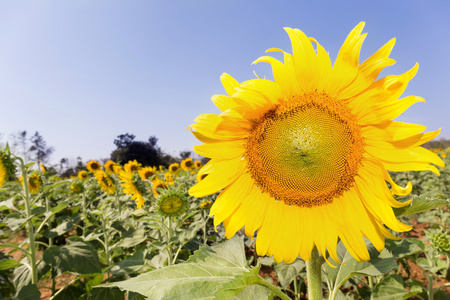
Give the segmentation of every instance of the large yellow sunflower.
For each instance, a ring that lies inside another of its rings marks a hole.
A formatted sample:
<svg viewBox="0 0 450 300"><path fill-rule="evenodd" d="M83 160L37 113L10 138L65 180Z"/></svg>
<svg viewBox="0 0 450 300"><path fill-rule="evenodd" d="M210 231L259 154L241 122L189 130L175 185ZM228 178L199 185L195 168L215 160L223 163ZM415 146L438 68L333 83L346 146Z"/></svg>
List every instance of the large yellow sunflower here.
<svg viewBox="0 0 450 300"><path fill-rule="evenodd" d="M97 173L96 172L101 170L101 165L98 161L92 160L88 162L86 168L87 166L87 169L93 173Z"/></svg>
<svg viewBox="0 0 450 300"><path fill-rule="evenodd" d="M256 79L240 83L227 74L220 76L228 96L216 95L211 98L220 110L221 114L204 114L197 117L191 129L196 137L205 144L193 147L197 153L211 159L205 166L208 176L189 190L190 194L199 198L222 190L211 209L215 226L224 222L228 239L243 227L250 238L257 231L256 249L258 254L274 256L275 261L293 262L299 254L304 260L310 260L315 245L324 258L327 252L337 262L336 243L341 239L353 257L359 261L370 259L363 237L368 238L380 252L385 246L385 237L395 238L385 227L400 232L410 230L411 226L398 222L391 207L401 207L410 203L400 203L394 199L386 183L391 185L393 194L406 195L412 190L410 184L403 188L393 182L387 171L430 170L439 175L438 169L433 164L444 167L443 163L437 155L419 146L439 135L439 131L423 133L425 126L392 121L411 105L425 100L414 95L398 99L418 70L418 65L401 75L392 75L376 80L380 71L396 62L388 57L396 41L392 39L360 65L359 60L360 49L367 34L361 34L365 23L360 23L351 31L340 50L333 66L325 49L313 38L308 37L298 29L285 28L291 40L293 55L276 48L267 51L280 51L284 56L284 63L265 55L254 62L266 62L272 65L274 80Z"/></svg>

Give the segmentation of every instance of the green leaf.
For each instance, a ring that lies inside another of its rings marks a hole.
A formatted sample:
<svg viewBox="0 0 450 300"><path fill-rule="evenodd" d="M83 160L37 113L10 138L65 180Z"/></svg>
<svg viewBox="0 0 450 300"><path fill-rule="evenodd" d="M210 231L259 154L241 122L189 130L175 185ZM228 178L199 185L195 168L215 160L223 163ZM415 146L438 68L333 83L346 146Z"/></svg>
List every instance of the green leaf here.
<svg viewBox="0 0 450 300"><path fill-rule="evenodd" d="M58 213L63 210L67 207L68 207L69 203L67 202L59 202L57 206L51 209L51 212L54 214Z"/></svg>
<svg viewBox="0 0 450 300"><path fill-rule="evenodd" d="M386 249L387 249L392 253L395 258L401 258L423 252L425 249L425 244L421 241L417 239L413 238L405 238L407 239L398 240L398 241L387 239L386 242Z"/></svg>
<svg viewBox="0 0 450 300"><path fill-rule="evenodd" d="M18 213L12 213L8 215L7 215L4 221L9 228L13 231L14 231L22 226L27 220L26 218L22 218L22 216Z"/></svg>
<svg viewBox="0 0 450 300"><path fill-rule="evenodd" d="M120 261L119 263L111 267L110 271L113 275L118 276L123 276L127 274L130 274L138 272L144 265L145 262L144 257L144 251L143 249L139 249L132 256Z"/></svg>
<svg viewBox="0 0 450 300"><path fill-rule="evenodd" d="M396 216L406 215L411 214L422 212L441 207L450 204L450 199L442 199L427 197L424 194L420 196L414 196L412 199L411 204L405 207L399 208L394 208L394 212Z"/></svg>
<svg viewBox="0 0 450 300"><path fill-rule="evenodd" d="M409 293L404 287L404 282L400 275L396 274L387 276L380 282L375 286L371 295L371 300L391 300L406 299L406 297Z"/></svg>
<svg viewBox="0 0 450 300"><path fill-rule="evenodd" d="M31 284L32 280L32 275L30 271L30 268L25 265L24 263L30 264L29 259L25 258L21 260L22 265L19 266L14 269L13 274L13 282L15 287L17 291L19 291L24 287ZM44 262L42 262L37 265L37 274L38 280L45 274L50 270L50 266Z"/></svg>
<svg viewBox="0 0 450 300"><path fill-rule="evenodd" d="M96 300L115 299L124 299L125 293L119 289L117 288L111 288L109 289L93 289L88 295L87 299L90 300Z"/></svg>
<svg viewBox="0 0 450 300"><path fill-rule="evenodd" d="M60 180L62 181L58 181L54 183L47 184L43 186L43 191L46 191L51 190L64 185L69 182L71 181L69 180Z"/></svg>
<svg viewBox="0 0 450 300"><path fill-rule="evenodd" d="M275 265L274 268L278 278L278 280L282 288L286 288L294 279L305 266L306 266L304 261L300 259L296 259L293 263L289 264L281 263Z"/></svg>
<svg viewBox="0 0 450 300"><path fill-rule="evenodd" d="M79 300L84 293L85 293L84 290L75 286L69 286L66 288L60 293L55 297L52 299L57 300Z"/></svg>
<svg viewBox="0 0 450 300"><path fill-rule="evenodd" d="M3 270L12 269L17 267L21 265L21 264L13 259L2 259L4 260L0 260L0 271Z"/></svg>
<svg viewBox="0 0 450 300"><path fill-rule="evenodd" d="M216 244L210 247L202 247L191 256L187 262L155 270L125 281L110 283L100 287L118 287L123 290L137 292L151 299L186 299L186 295L189 295L189 299L213 299L222 292L227 295L231 294L235 295L244 290L249 284L253 284L258 277L261 281L265 280L257 275L258 268L250 269L246 264L243 242L238 236L224 242Z"/></svg>
<svg viewBox="0 0 450 300"><path fill-rule="evenodd" d="M380 253L376 250L372 244L366 243L371 258L369 261L359 262L354 259L347 250L342 242L339 242L337 246L337 254L342 263L342 264L335 263L330 257L330 262L337 267L333 268L326 263L324 263L322 267L326 274L327 281L329 285L329 290L335 292L351 277L358 274L363 275L375 276L384 274L394 269L397 265L396 260L389 251L385 249Z"/></svg>
<svg viewBox="0 0 450 300"><path fill-rule="evenodd" d="M17 296L18 299L21 300L39 300L41 295L41 294L36 284L30 284L21 288Z"/></svg>
<svg viewBox="0 0 450 300"><path fill-rule="evenodd" d="M48 238L53 238L59 236L72 229L73 229L74 225L80 221L80 217L78 215L73 218L69 217L70 216L65 216L61 218L58 218L58 226L54 228L47 230L43 233L44 236Z"/></svg>
<svg viewBox="0 0 450 300"><path fill-rule="evenodd" d="M48 264L58 269L62 273L69 272L83 274L101 273L101 267L97 252L91 244L80 241L73 241L67 238L67 245L59 247L57 246L52 246L46 249L43 256L44 261Z"/></svg>
<svg viewBox="0 0 450 300"><path fill-rule="evenodd" d="M45 213L46 212L46 208L42 206L38 206L33 208L32 207L31 213L32 215L37 216Z"/></svg>

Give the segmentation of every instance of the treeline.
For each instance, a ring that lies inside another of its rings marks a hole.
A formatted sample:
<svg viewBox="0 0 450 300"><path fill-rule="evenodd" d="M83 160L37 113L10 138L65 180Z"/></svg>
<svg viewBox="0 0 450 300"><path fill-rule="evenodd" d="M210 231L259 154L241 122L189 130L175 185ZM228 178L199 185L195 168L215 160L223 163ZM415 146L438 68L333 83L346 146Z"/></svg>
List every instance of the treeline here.
<svg viewBox="0 0 450 300"><path fill-rule="evenodd" d="M433 140L424 144L423 147L427 148L428 149L440 149L438 148L445 149L449 147L450 147L450 140L448 140L444 138L441 138L437 140Z"/></svg>
<svg viewBox="0 0 450 300"><path fill-rule="evenodd" d="M130 161L135 160L145 166L162 166L167 167L173 163L178 162L191 156L192 151L181 151L178 157L174 157L162 151L157 144L158 139L154 136L150 136L147 141L139 141L135 140L135 135L127 133L116 136L118 137L113 141L116 148L108 157L99 160L103 163L109 160L119 163L124 164ZM39 167L42 163L48 172L58 174L62 177L67 177L74 176L80 171L86 169L86 164L81 157L77 157L76 163L71 163L68 158L61 158L58 165L49 165L50 158L55 148L47 146L43 137L37 132L30 137L26 131L21 131L16 134L11 134L8 139L8 144L10 148L11 152L23 158L26 162L33 161L37 162ZM206 163L208 159L203 158L201 162Z"/></svg>

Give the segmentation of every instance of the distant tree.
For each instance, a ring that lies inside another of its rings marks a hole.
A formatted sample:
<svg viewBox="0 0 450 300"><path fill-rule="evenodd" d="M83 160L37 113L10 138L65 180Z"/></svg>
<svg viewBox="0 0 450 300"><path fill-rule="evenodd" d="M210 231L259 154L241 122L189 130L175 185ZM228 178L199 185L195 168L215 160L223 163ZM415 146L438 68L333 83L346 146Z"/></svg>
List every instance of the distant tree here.
<svg viewBox="0 0 450 300"><path fill-rule="evenodd" d="M11 150L11 151L17 155L21 156L24 160L26 162L28 162L30 157L29 150L29 141L27 137L27 131L25 130L23 131L19 131L18 133L9 135L8 143Z"/></svg>
<svg viewBox="0 0 450 300"><path fill-rule="evenodd" d="M111 154L110 159L116 162L125 163L131 160L136 160L140 163L147 166L154 166L163 165L168 166L165 155L157 145L158 139L154 136L150 137L147 142L141 141L134 141L135 135L127 133L119 136L113 141L117 148Z"/></svg>
<svg viewBox="0 0 450 300"><path fill-rule="evenodd" d="M180 154L179 154L182 160L186 159L187 158L191 157L191 153L192 155L191 151L180 151Z"/></svg>
<svg viewBox="0 0 450 300"><path fill-rule="evenodd" d="M42 136L36 131L34 135L30 138L31 144L31 148L30 146L29 151L31 154L31 158L37 162L38 164L47 162L51 154L53 153L54 149L53 147L47 147L46 143Z"/></svg>

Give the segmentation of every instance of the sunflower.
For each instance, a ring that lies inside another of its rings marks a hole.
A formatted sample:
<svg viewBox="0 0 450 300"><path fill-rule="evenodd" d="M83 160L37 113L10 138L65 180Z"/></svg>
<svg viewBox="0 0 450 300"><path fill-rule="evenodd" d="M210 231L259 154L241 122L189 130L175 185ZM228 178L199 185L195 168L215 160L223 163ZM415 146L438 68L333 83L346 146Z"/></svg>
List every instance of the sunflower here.
<svg viewBox="0 0 450 300"><path fill-rule="evenodd" d="M189 205L189 203L184 193L175 190L171 190L166 192L161 195L157 203L156 208L159 213L163 216L168 217L175 217L180 215L186 211Z"/></svg>
<svg viewBox="0 0 450 300"><path fill-rule="evenodd" d="M200 205L201 209L206 210L210 208L211 206L211 202L212 204L211 200L207 200L203 202Z"/></svg>
<svg viewBox="0 0 450 300"><path fill-rule="evenodd" d="M139 170L138 173L142 180L149 180L149 179L153 177L153 178L153 180L156 178L156 168L155 167L151 167L147 166L148 167L144 167Z"/></svg>
<svg viewBox="0 0 450 300"><path fill-rule="evenodd" d="M157 190L159 189L166 189L167 187L166 183L165 182L158 179L152 182L152 190L155 197L159 196L160 195L160 191Z"/></svg>
<svg viewBox="0 0 450 300"><path fill-rule="evenodd" d="M125 194L130 195L132 200L135 200L138 209L140 209L144 206L145 202L144 196L145 192L145 186L141 179L136 172L131 173L123 171L119 174L120 178L123 182L122 186Z"/></svg>
<svg viewBox="0 0 450 300"><path fill-rule="evenodd" d="M190 171L194 169L194 163L192 159L193 158L186 158L186 159L182 161L180 166L182 167L180 168L186 171Z"/></svg>
<svg viewBox="0 0 450 300"><path fill-rule="evenodd" d="M3 164L2 160L0 158L0 187L6 182L8 178L7 177L7 171Z"/></svg>
<svg viewBox="0 0 450 300"><path fill-rule="evenodd" d="M201 166L203 166L201 161L196 160L195 162L194 160L194 168L199 169L203 167Z"/></svg>
<svg viewBox="0 0 450 300"><path fill-rule="evenodd" d="M111 160L109 160L104 164L104 168L107 173L111 175L114 174L118 174L118 172L120 169L120 165L119 165L115 162Z"/></svg>
<svg viewBox="0 0 450 300"><path fill-rule="evenodd" d="M32 173L28 178L28 189L31 194L37 193L43 185L43 181L41 175L37 173ZM23 186L23 177L20 177L19 179Z"/></svg>
<svg viewBox="0 0 450 300"><path fill-rule="evenodd" d="M98 161L92 160L87 163L87 169L93 173L97 173L96 172L101 170L101 165Z"/></svg>
<svg viewBox="0 0 450 300"><path fill-rule="evenodd" d="M47 170L46 168L43 164L39 164L40 167L42 172L44 173L48 171Z"/></svg>
<svg viewBox="0 0 450 300"><path fill-rule="evenodd" d="M126 172L131 173L137 171L141 168L142 165L135 160L131 161L128 162L128 163L124 165L124 168Z"/></svg>
<svg viewBox="0 0 450 300"><path fill-rule="evenodd" d="M84 185L83 185L82 181L78 180L74 180L71 184L70 187L72 192L76 194L78 194L83 193L84 189Z"/></svg>
<svg viewBox="0 0 450 300"><path fill-rule="evenodd" d="M116 190L116 188L113 180L111 176L108 175L108 174L101 170L100 170L95 173L95 179L96 177L98 183L102 190L104 190L109 194L114 194Z"/></svg>
<svg viewBox="0 0 450 300"><path fill-rule="evenodd" d="M82 170L78 172L78 178L83 180L88 178L89 176L88 172L84 170Z"/></svg>
<svg viewBox="0 0 450 300"><path fill-rule="evenodd" d="M216 95L211 98L222 113L200 115L191 126L192 133L204 144L193 147L197 154L211 158L205 166L209 175L189 190L190 195L201 197L221 191L210 212L214 217L214 226L224 222L228 239L244 226L247 237L252 237L257 230L256 248L258 255L273 256L276 262L292 263L299 255L306 261L310 260L312 250L315 246L324 258L327 253L338 263L336 243L340 238L352 256L359 261L370 260L364 237L370 240L379 252L385 247L385 238L396 238L384 226L398 232L408 231L412 227L399 222L395 217L392 207L403 207L411 202L400 203L393 198L386 183L390 184L393 192L398 195L406 195L412 190L411 184L401 187L394 183L387 171L430 170L439 175L438 169L433 164L444 167L442 160L437 155L419 146L439 135L440 130L421 134L425 126L392 121L411 105L425 100L414 95L398 99L418 70L418 64L404 74L387 76L377 80L378 75L384 67L392 65L395 61L388 57L396 40L389 41L365 61L359 65L359 53L366 34L361 34L365 23L360 23L351 31L340 50L333 67L327 52L314 38L310 38L298 29L285 28L291 40L293 55L276 48L267 50L281 52L284 56L284 63L266 55L254 61L272 64L274 81L259 78L240 83L225 73L220 77L228 96Z"/></svg>
<svg viewBox="0 0 450 300"><path fill-rule="evenodd" d="M180 167L178 163L174 163L169 166L169 171L175 174L177 174L179 172L180 168Z"/></svg>

